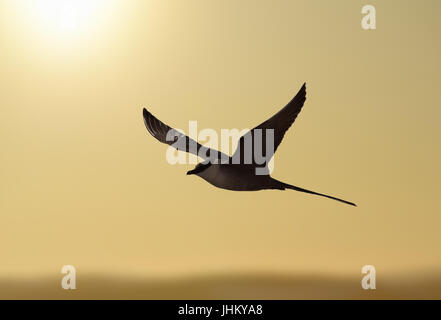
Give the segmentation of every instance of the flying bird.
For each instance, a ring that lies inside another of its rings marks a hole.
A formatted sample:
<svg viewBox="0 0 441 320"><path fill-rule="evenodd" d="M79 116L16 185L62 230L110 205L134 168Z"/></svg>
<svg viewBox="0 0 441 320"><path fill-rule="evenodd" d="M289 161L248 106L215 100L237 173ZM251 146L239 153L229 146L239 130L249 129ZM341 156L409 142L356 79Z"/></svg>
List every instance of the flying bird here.
<svg viewBox="0 0 441 320"><path fill-rule="evenodd" d="M271 158L281 142L286 132L294 122L301 110L306 99L306 82L293 99L283 108L273 116L248 132L240 138L237 148L232 157L221 152L201 145L194 140L163 123L144 108L143 115L145 125L149 133L159 141L174 147L178 150L188 152L202 157L204 161L197 164L193 170L188 171L186 175L197 175L216 187L236 191L253 191L271 189L282 190L289 189L333 199L353 206L357 204L339 198L305 189L276 180L270 176L269 171L265 174L256 174L256 168L267 169L267 163L262 164L253 158L249 161L245 161L246 155L245 150L254 152L256 147L263 151L267 159ZM273 149L269 148L267 142L269 138L273 139ZM214 156L218 161L212 161ZM266 132L272 132L271 136ZM260 138L256 144L256 138Z"/></svg>

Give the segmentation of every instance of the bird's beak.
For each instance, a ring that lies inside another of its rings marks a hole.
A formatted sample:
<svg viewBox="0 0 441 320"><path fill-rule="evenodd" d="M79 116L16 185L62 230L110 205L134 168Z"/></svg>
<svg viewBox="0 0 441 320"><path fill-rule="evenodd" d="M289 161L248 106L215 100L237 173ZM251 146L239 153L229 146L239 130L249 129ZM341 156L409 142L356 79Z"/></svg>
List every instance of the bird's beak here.
<svg viewBox="0 0 441 320"><path fill-rule="evenodd" d="M192 175L193 174L193 170L190 170L189 172L188 170L186 174L188 175Z"/></svg>

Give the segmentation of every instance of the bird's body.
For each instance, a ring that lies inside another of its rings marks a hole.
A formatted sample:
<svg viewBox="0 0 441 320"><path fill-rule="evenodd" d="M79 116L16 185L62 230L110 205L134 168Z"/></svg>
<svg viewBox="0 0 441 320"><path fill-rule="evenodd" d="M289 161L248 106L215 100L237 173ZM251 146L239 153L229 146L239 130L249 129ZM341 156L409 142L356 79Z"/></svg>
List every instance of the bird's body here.
<svg viewBox="0 0 441 320"><path fill-rule="evenodd" d="M284 190L289 189L325 197L355 206L354 203L337 198L284 183L271 177L266 163L262 166L261 162L253 158L249 161L245 160L247 152L255 157L257 151L259 155L265 155L267 160L271 159L281 142L286 132L294 122L306 99L306 84L304 84L297 94L288 104L272 117L259 125L240 138L237 149L232 157L216 150L205 147L160 121L144 108L143 113L145 125L150 134L161 142L172 146L178 150L189 152L202 157L205 161L198 164L195 169L187 172L188 175L197 175L214 186L219 188L236 191L254 191L270 189ZM272 142L273 150L268 149L268 142Z"/></svg>
<svg viewBox="0 0 441 320"><path fill-rule="evenodd" d="M250 164L241 165L233 164L231 162L227 164L223 164L219 163L210 165L204 170L196 174L203 179L213 185L219 188L236 191L255 191L267 189L283 189L283 188L280 182L274 179L269 175L255 175L255 166Z"/></svg>

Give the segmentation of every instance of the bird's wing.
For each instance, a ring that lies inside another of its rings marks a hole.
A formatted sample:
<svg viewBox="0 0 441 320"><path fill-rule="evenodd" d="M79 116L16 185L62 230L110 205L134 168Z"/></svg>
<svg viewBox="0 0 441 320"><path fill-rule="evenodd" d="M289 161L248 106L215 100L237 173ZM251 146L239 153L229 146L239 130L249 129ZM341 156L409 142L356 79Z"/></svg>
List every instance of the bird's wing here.
<svg viewBox="0 0 441 320"><path fill-rule="evenodd" d="M205 160L211 161L215 162L215 159L229 159L229 156L219 151L203 146L194 140L165 124L154 116L144 108L143 111L143 116L145 125L149 133L159 141L174 147L178 150L188 152L199 156Z"/></svg>
<svg viewBox="0 0 441 320"><path fill-rule="evenodd" d="M256 146L261 148L256 152L262 152L258 154L264 156L269 160L274 154L281 142L286 132L294 122L298 114L299 114L306 99L306 82L293 99L283 108L273 116L248 132L240 138L238 145L232 158L235 159L240 159L241 163L245 163L241 161L246 161L244 158L246 152L248 153L252 150L252 163L257 165L254 157ZM270 149L266 154L267 138L271 138L271 134L265 129L273 129L273 137L274 141L272 150ZM257 141L255 141L257 136Z"/></svg>

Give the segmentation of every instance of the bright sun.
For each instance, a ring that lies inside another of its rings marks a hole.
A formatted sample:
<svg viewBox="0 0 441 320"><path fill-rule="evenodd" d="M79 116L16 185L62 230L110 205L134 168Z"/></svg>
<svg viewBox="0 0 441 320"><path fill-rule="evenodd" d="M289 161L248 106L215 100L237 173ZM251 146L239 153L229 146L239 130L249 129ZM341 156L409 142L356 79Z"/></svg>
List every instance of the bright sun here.
<svg viewBox="0 0 441 320"><path fill-rule="evenodd" d="M95 23L101 11L105 9L106 3L111 1L101 0L31 0L29 3L34 22L37 26L41 26L50 30L55 31L62 32L63 34L87 30Z"/></svg>

